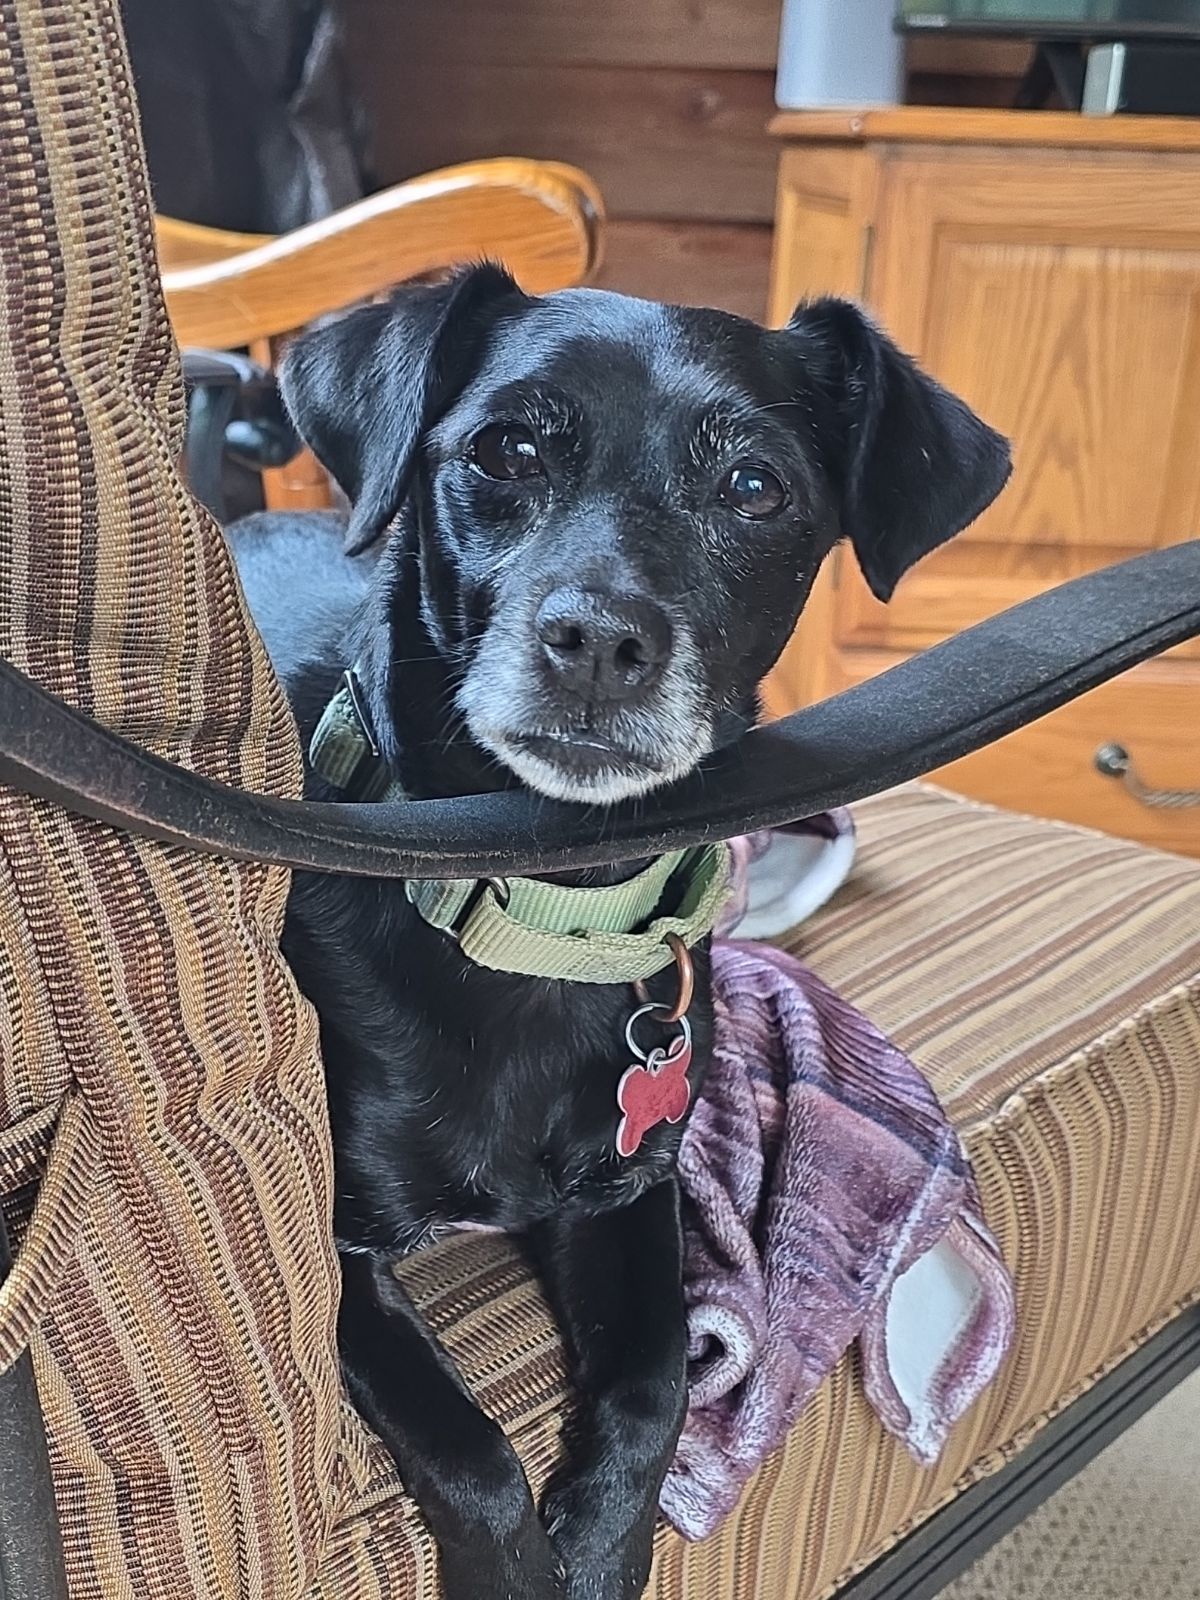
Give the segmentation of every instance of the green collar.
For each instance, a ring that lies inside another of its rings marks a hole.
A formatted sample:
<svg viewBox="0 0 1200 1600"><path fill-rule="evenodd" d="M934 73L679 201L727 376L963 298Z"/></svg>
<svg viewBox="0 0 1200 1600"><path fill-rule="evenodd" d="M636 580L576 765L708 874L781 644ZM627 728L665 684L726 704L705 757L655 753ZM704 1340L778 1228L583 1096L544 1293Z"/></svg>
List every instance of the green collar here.
<svg viewBox="0 0 1200 1600"><path fill-rule="evenodd" d="M328 703L311 736L308 754L312 769L345 795L348 800L372 802L387 799L404 799L404 791L388 772L372 730L356 668L352 666L343 675L338 689Z"/></svg>
<svg viewBox="0 0 1200 1600"><path fill-rule="evenodd" d="M660 856L628 881L605 887L573 886L520 877L484 881L451 879L405 880L406 896L428 924L454 937L466 958L489 969L574 982L631 983L651 977L675 961L665 938L674 933L690 948L711 932L728 892L729 861L727 845L720 843ZM355 670L351 667L321 716L308 747L312 769L352 800L371 801L404 799L404 789L390 776L373 736ZM660 910L666 897L674 909Z"/></svg>

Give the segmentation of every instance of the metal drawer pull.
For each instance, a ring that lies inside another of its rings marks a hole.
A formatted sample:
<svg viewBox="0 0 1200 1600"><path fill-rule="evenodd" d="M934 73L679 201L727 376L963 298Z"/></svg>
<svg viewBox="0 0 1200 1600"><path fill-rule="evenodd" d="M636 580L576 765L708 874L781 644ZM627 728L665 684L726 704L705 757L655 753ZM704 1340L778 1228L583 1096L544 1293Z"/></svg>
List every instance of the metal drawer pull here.
<svg viewBox="0 0 1200 1600"><path fill-rule="evenodd" d="M1101 774L1122 779L1127 790L1137 801L1149 807L1181 809L1200 806L1200 790L1155 790L1144 785L1135 771L1128 751L1118 742L1110 742L1100 747L1094 755L1094 765Z"/></svg>

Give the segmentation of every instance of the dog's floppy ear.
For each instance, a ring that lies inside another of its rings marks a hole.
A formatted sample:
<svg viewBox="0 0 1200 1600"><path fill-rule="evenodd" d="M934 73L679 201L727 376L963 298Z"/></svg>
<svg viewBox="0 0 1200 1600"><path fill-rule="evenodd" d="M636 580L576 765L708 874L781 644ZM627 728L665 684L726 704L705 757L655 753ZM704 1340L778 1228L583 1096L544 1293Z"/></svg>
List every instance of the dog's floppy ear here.
<svg viewBox="0 0 1200 1600"><path fill-rule="evenodd" d="M297 429L352 503L346 549L356 555L374 542L396 515L406 493L420 438L470 378L499 306L525 298L510 275L498 266L483 263L438 284L405 288L384 303L366 305L297 339L288 350L280 369L280 387Z"/></svg>
<svg viewBox="0 0 1200 1600"><path fill-rule="evenodd" d="M841 523L873 594L887 601L907 568L970 524L997 496L1011 472L1008 442L979 419L967 406L920 370L858 307L842 300L826 299L798 307L787 328L804 336L805 371L817 384L826 405L817 406L817 422L827 469L840 496Z"/></svg>

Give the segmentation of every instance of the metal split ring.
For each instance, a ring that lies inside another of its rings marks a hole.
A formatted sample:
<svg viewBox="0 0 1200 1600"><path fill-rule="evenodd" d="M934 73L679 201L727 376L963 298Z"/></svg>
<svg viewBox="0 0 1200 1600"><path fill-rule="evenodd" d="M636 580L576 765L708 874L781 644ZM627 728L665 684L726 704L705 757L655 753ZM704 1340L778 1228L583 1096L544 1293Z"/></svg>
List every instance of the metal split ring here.
<svg viewBox="0 0 1200 1600"><path fill-rule="evenodd" d="M625 1032L626 1041L630 1051L639 1061L646 1062L654 1052L641 1049L636 1043L633 1035L634 1025L643 1017L654 1013L663 1014L657 1019L664 1024L673 1025L678 1024L681 1028L685 1048L690 1048L692 1036L690 1024L685 1014L677 1018L669 1015L670 1009L662 1002L647 1002L632 1013L627 1022Z"/></svg>
<svg viewBox="0 0 1200 1600"><path fill-rule="evenodd" d="M669 1008L659 1003L666 1012L664 1021L670 1023L678 1022L684 1019L693 999L695 983L694 965L688 947L678 934L671 932L665 935L664 942L674 955L679 982L675 1004ZM633 986L636 995L644 1008L650 1004L649 993L644 980L638 980Z"/></svg>

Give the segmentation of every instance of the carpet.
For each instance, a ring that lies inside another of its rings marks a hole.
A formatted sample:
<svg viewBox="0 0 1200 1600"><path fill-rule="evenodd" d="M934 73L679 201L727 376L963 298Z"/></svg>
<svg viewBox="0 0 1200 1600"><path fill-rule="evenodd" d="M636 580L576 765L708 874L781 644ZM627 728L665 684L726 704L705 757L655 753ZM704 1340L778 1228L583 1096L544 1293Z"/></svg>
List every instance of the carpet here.
<svg viewBox="0 0 1200 1600"><path fill-rule="evenodd" d="M943 1592L942 1600L1200 1600L1200 1372L1186 1380Z"/></svg>

